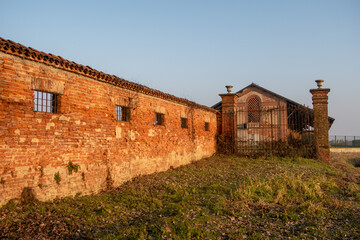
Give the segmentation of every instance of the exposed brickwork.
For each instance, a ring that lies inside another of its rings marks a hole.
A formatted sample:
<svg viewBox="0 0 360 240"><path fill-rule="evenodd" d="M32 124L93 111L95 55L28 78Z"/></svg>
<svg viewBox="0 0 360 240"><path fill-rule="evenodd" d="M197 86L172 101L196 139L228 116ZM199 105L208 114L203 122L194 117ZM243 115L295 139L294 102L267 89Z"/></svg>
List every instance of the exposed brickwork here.
<svg viewBox="0 0 360 240"><path fill-rule="evenodd" d="M335 120L327 115L327 95L328 89L319 89L311 90L314 95L314 110L308 108L291 100L274 93L255 84L251 84L234 94L220 94L223 100L212 107L220 111L218 117L218 123L219 145L220 149L229 152L250 155L258 150L263 152L284 154L285 150L290 149L289 152L293 149L292 154L306 154L306 157L313 157L315 145L312 143L313 135L317 136L316 150L318 158L328 162L329 156L328 129ZM315 134L313 131L313 126L315 129ZM287 143L288 148L284 147Z"/></svg>
<svg viewBox="0 0 360 240"><path fill-rule="evenodd" d="M33 188L37 199L46 200L80 193L85 194L95 193L108 187L117 186L135 176L169 169L212 155L216 149L215 135L217 127L215 110L164 93L131 83L131 87L124 87L119 79L105 81L102 77L87 75L48 63L44 60L38 61L22 55L27 53L8 54L0 51L0 201L0 206L13 198L19 198L24 188L28 187ZM57 113L34 112L34 89L58 94L59 105ZM131 108L131 118L129 122L116 120L116 104ZM165 113L165 126L155 125L155 112ZM74 164L80 166L80 171L69 174L67 167L70 161ZM181 128L181 117L188 119L188 128ZM58 184L53 177L58 173L61 180ZM205 131L204 122L209 122L209 131Z"/></svg>
<svg viewBox="0 0 360 240"><path fill-rule="evenodd" d="M236 108L237 96L238 95L229 93L227 94L220 94L220 95L222 99L222 103L221 122L222 122L221 129L221 137L220 141L226 145L222 146L221 147L226 151L232 153L234 152L235 140L235 136L236 122L235 118Z"/></svg>
<svg viewBox="0 0 360 240"><path fill-rule="evenodd" d="M82 65L65 59L61 57L39 51L30 47L26 47L18 43L16 43L10 40L6 40L0 37L0 51L6 53L41 63L58 68L64 70L86 76L96 80L120 87L126 89L134 91L148 95L155 96L159 98L184 104L191 106L195 106L202 109L215 112L214 109L192 102L186 99L181 98L138 84L131 82L113 75L107 74L96 70L91 68L92 67Z"/></svg>
<svg viewBox="0 0 360 240"><path fill-rule="evenodd" d="M317 154L317 158L325 162L329 162L330 160L329 134L329 130L328 107L328 94L330 91L330 89L317 88L319 89L311 89L310 91L313 96L312 98L313 102L314 116L315 140Z"/></svg>
<svg viewBox="0 0 360 240"><path fill-rule="evenodd" d="M237 134L240 139L248 139L250 134L255 134L259 135L259 138L275 141L281 140L285 141L290 131L288 127L287 120L287 109L286 111L287 104L286 100L278 95L275 95L270 92L263 89L254 84L254 86L250 85L249 87L242 90L242 91L236 94L238 95L237 102L237 109L238 113L237 118L237 125L243 124L247 124L250 129L244 130L238 130ZM259 121L252 121L249 118L249 110L251 113L251 109L249 109L249 101L252 99L258 99L259 103L259 109L254 111L256 112L253 117L257 117ZM274 132L272 128L265 125L270 122L275 126L280 127L280 129ZM269 109L279 109L275 112L269 111ZM269 113L264 114L265 110ZM263 113L259 114L261 110Z"/></svg>

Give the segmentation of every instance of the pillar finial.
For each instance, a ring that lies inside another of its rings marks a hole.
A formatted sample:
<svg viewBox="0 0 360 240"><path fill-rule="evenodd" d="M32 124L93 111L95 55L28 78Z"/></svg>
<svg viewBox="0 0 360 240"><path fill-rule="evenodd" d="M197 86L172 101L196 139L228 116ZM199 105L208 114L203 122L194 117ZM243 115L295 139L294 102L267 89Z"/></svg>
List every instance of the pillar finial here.
<svg viewBox="0 0 360 240"><path fill-rule="evenodd" d="M317 82L317 87L320 88L322 87L324 80L320 79L319 80L315 80L316 84Z"/></svg>
<svg viewBox="0 0 360 240"><path fill-rule="evenodd" d="M233 86L231 85L227 85L225 86L227 89L228 94L230 94L232 90Z"/></svg>

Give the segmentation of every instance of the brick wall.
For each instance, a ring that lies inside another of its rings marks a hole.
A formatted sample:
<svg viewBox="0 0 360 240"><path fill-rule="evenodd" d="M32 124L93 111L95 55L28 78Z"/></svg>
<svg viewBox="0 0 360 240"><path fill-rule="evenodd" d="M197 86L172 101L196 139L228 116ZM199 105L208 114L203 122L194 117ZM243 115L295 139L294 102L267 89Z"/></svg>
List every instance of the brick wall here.
<svg viewBox="0 0 360 240"><path fill-rule="evenodd" d="M172 167L177 167L212 155L216 149L215 137L217 126L215 111L174 98L164 99L154 95L129 90L89 77L42 63L6 53L0 51L0 205L5 204L8 200L19 197L25 187L31 187L39 200L47 200L71 195L96 193L108 187L117 186L135 176L166 170ZM34 90L56 93L58 101L57 113L34 112ZM131 121L117 121L115 109L117 105L129 107L131 114ZM155 112L165 114L164 126L155 125ZM75 165L80 165L80 171L70 174L67 167L70 161ZM181 128L181 117L188 119L188 128ZM58 173L61 179L58 184L53 177ZM205 122L209 122L209 131L205 131Z"/></svg>
<svg viewBox="0 0 360 240"><path fill-rule="evenodd" d="M330 155L329 134L329 130L330 126L328 116L328 94L331 90L327 88L322 88L320 87L316 89L310 89L310 91L313 96L312 98L313 102L314 114L314 128L315 136L316 154L318 159L326 163L330 163Z"/></svg>

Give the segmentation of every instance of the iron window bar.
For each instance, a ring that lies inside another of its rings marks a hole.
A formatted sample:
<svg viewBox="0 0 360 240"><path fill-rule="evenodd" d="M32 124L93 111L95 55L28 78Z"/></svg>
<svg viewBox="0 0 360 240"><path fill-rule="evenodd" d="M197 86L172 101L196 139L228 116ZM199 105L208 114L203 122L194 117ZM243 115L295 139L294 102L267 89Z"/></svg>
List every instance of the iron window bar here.
<svg viewBox="0 0 360 240"><path fill-rule="evenodd" d="M205 122L204 126L205 130L205 131L209 131L209 122Z"/></svg>
<svg viewBox="0 0 360 240"><path fill-rule="evenodd" d="M181 128L188 128L188 119L186 118L181 118Z"/></svg>
<svg viewBox="0 0 360 240"><path fill-rule="evenodd" d="M56 113L57 111L57 94L46 92L34 90L34 111L41 112Z"/></svg>
<svg viewBox="0 0 360 240"><path fill-rule="evenodd" d="M164 116L165 116L164 114L155 112L155 121L154 125L164 125Z"/></svg>
<svg viewBox="0 0 360 240"><path fill-rule="evenodd" d="M121 106L116 106L116 110L117 120L120 121L130 121L130 109L129 107Z"/></svg>

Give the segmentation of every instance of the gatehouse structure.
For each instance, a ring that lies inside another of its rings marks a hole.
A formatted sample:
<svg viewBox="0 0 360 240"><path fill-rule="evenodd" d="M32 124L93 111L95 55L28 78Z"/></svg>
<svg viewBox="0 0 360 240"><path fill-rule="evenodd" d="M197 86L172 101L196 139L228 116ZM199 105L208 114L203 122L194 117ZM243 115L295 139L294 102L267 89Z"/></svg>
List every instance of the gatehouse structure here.
<svg viewBox="0 0 360 240"><path fill-rule="evenodd" d="M225 94L220 94L222 101L214 105L213 108L220 111L218 128L218 132L222 135L220 146L224 151L248 156L273 154L278 155L298 155L306 157L315 157L318 151L316 148L314 131L315 121L314 110L275 93L256 84L253 83L235 93L231 93L232 86L226 86L229 92ZM327 110L323 121L320 125L325 127L323 131L328 131L334 121L332 117L327 117ZM324 89L316 89L311 92L329 92ZM327 123L326 127L323 122Z"/></svg>

